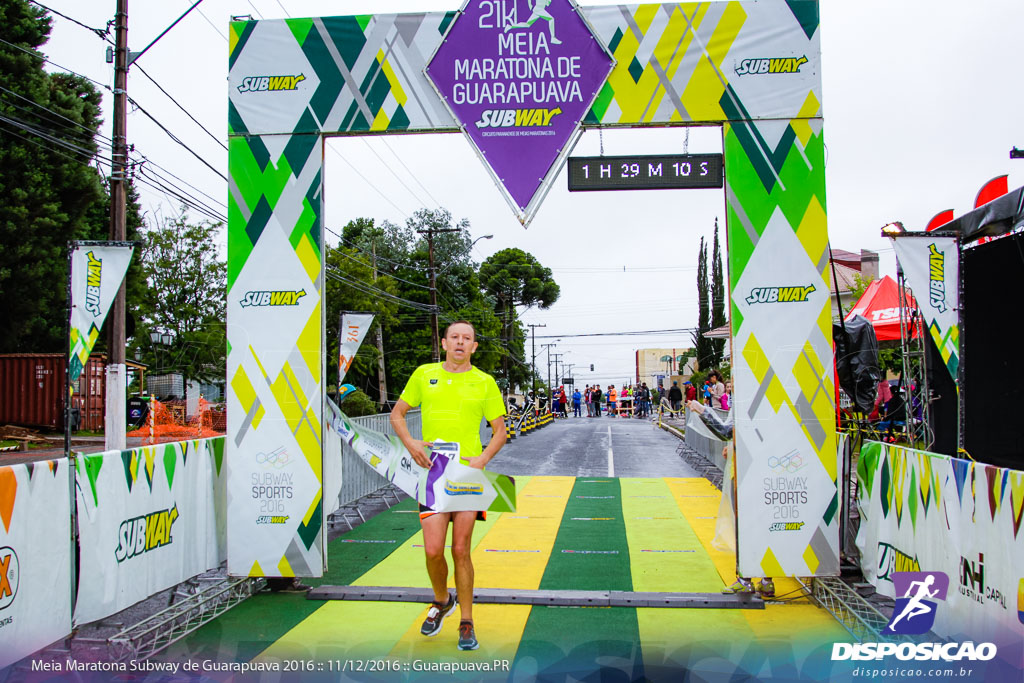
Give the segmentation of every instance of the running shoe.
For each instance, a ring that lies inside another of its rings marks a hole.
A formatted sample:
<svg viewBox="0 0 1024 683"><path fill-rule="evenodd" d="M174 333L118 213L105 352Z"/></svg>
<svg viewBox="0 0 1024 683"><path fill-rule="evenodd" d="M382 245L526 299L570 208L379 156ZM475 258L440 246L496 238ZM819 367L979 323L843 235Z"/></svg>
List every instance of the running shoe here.
<svg viewBox="0 0 1024 683"><path fill-rule="evenodd" d="M461 621L459 628L459 635L458 648L461 650L476 650L479 646L475 633L473 622L469 621Z"/></svg>
<svg viewBox="0 0 1024 683"><path fill-rule="evenodd" d="M432 602L421 628L421 632L424 636L431 637L439 633L442 627L444 619L453 612L456 606L456 596L453 594L449 594L449 598L447 603L443 605L437 602Z"/></svg>
<svg viewBox="0 0 1024 683"><path fill-rule="evenodd" d="M754 587L750 580L742 577L738 577L735 583L721 590L721 594L747 594L755 592Z"/></svg>
<svg viewBox="0 0 1024 683"><path fill-rule="evenodd" d="M762 598L775 598L775 587L772 579L767 577L760 580L758 592Z"/></svg>

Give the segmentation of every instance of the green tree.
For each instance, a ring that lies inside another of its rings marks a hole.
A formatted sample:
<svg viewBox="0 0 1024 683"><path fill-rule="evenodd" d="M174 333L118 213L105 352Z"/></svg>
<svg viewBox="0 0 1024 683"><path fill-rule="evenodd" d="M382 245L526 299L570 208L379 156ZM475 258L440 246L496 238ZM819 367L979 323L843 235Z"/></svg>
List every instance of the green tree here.
<svg viewBox="0 0 1024 683"><path fill-rule="evenodd" d="M707 263L707 248L703 237L701 237L698 258L697 278L698 308L698 320L697 329L692 335L696 356L698 368L703 372L712 367L713 353L710 340L703 335L711 329L710 322L710 308Z"/></svg>
<svg viewBox="0 0 1024 683"><path fill-rule="evenodd" d="M44 11L23 0L3 0L0 4L0 85L0 164L0 282L0 351L67 351L67 241L93 237L102 226L90 222L90 211L105 198L100 174L88 164L97 153L96 137L100 122L101 96L88 81L68 74L46 74L38 49L47 41L52 24Z"/></svg>
<svg viewBox="0 0 1024 683"><path fill-rule="evenodd" d="M849 304L842 313L843 317L849 314L859 301L871 283L876 279L872 276L866 277L859 273L855 273L853 277L854 283L850 290L850 297Z"/></svg>
<svg viewBox="0 0 1024 683"><path fill-rule="evenodd" d="M376 258L378 274L389 279L394 294L401 300L394 302L394 313L381 319L387 383L390 400L395 400L416 367L430 360L431 338L430 315L426 308L430 303L429 280L429 253L427 240L416 231L432 226L439 229L454 227L450 212L442 208L434 210L420 209L403 225L363 218L351 221L342 232L342 244L355 250L354 256L368 264ZM466 319L476 326L479 347L473 359L474 365L487 372L495 372L503 352L500 321L494 312L494 302L482 293L476 264L472 260L468 221L462 220L456 226L463 229L456 233L443 233L435 236L435 260L440 329L453 320ZM377 396L375 367L364 381L370 396ZM371 345L369 337L363 348Z"/></svg>
<svg viewBox="0 0 1024 683"><path fill-rule="evenodd" d="M503 376L509 383L507 388L511 389L513 385L523 383L530 379L530 372L523 361L525 348L525 331L518 319L516 306L528 308L535 306L545 310L556 302L560 294L560 288L554 280L550 269L543 266L533 255L516 248L509 248L498 252L486 259L479 271L480 281L484 290L496 300L496 311L502 322L502 339L506 340L507 350L503 360ZM514 372L510 360L517 360Z"/></svg>
<svg viewBox="0 0 1024 683"><path fill-rule="evenodd" d="M392 325L399 305L391 298L398 295L395 279L377 269L375 276L372 250L362 251L346 238L339 246L329 250L326 258L327 278L326 289L327 387L337 385L340 319L343 311L374 313L375 318L361 345L345 378L345 382L351 384L379 401L378 364L379 353L375 342L377 329ZM345 226L343 236L359 230L374 230L373 221L368 219L358 219ZM346 398L346 413L350 403L355 397Z"/></svg>
<svg viewBox="0 0 1024 683"><path fill-rule="evenodd" d="M714 227L712 258L711 287L711 317L710 326L712 330L727 324L725 312L726 308L723 267L718 228L718 222L716 217ZM725 339L711 339L711 366L716 367L721 365L724 357Z"/></svg>
<svg viewBox="0 0 1024 683"><path fill-rule="evenodd" d="M224 379L226 368L225 293L226 279L226 264L219 256L218 243L223 224L204 220L191 224L184 209L178 216L162 219L157 227L149 229L145 234L145 245L142 251L143 271L149 286L142 312L142 319L133 346L141 351L147 363L159 372L181 373L186 379L203 380ZM154 344L149 340L152 332L170 336L170 344Z"/></svg>

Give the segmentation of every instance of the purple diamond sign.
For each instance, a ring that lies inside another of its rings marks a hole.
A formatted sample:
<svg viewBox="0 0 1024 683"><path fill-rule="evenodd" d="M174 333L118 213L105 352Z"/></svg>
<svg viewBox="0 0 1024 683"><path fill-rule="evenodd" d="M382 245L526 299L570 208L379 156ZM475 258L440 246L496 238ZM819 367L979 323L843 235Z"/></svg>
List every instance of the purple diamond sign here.
<svg viewBox="0 0 1024 683"><path fill-rule="evenodd" d="M464 6L425 71L496 178L524 226L533 216L553 175L558 172L584 118L615 63L570 0L469 0Z"/></svg>

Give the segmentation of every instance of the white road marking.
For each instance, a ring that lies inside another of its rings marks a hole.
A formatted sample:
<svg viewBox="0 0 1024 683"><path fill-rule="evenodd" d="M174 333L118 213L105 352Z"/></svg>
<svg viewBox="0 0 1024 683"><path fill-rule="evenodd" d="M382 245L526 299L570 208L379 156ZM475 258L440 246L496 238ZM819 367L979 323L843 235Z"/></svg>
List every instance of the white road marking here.
<svg viewBox="0 0 1024 683"><path fill-rule="evenodd" d="M608 427L608 477L610 478L614 477L614 465L612 443L612 432L610 424Z"/></svg>

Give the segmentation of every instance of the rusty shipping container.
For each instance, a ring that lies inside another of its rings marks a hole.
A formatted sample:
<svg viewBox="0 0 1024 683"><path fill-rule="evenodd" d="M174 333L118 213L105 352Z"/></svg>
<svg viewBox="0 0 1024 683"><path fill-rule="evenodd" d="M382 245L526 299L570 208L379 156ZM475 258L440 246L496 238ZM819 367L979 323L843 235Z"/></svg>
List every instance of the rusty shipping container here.
<svg viewBox="0 0 1024 683"><path fill-rule="evenodd" d="M0 424L9 424L61 432L64 427L64 386L67 358L61 354L0 354ZM71 407L80 409L80 430L102 430L104 426L105 408L105 356L96 353L90 358L76 384Z"/></svg>

